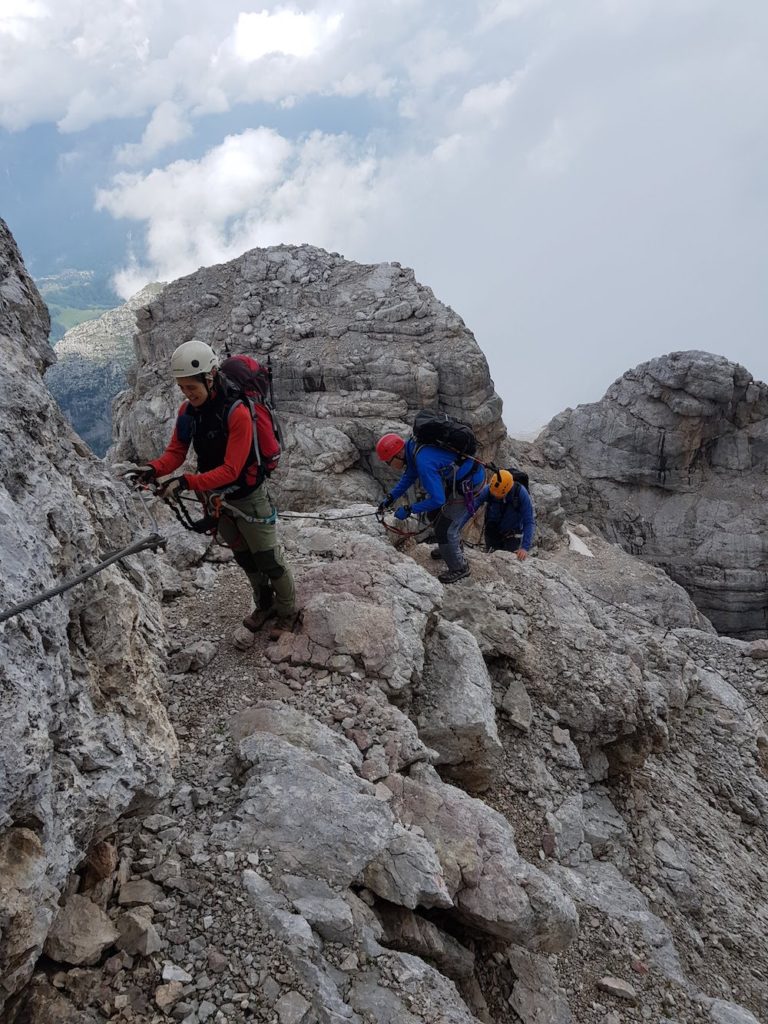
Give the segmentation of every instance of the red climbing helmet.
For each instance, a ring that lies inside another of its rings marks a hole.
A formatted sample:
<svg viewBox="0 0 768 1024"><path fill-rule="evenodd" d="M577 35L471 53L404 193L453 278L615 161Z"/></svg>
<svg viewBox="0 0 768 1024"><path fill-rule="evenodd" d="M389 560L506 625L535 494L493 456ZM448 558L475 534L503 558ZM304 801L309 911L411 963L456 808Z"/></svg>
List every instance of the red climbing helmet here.
<svg viewBox="0 0 768 1024"><path fill-rule="evenodd" d="M404 440L398 435L394 433L387 433L379 439L376 445L376 453L380 460L388 464L391 459L401 453L405 446Z"/></svg>

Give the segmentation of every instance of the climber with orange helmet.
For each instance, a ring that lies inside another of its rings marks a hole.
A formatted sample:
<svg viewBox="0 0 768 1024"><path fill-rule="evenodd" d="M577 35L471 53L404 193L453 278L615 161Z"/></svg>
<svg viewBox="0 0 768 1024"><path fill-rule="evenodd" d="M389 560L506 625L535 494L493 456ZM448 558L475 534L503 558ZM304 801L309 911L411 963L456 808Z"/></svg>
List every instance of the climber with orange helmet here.
<svg viewBox="0 0 768 1024"><path fill-rule="evenodd" d="M419 445L413 437L407 441L397 434L389 433L381 437L375 446L378 458L402 474L400 480L379 505L380 511L389 507L418 481L426 492L426 497L412 505L403 505L395 510L395 518L402 521L414 514L438 512L433 528L438 544L439 554L448 568L437 576L443 584L451 584L470 575L470 569L461 549L461 529L466 521L467 502L469 497L479 492L485 478L484 467L472 457L457 457L456 453L432 444Z"/></svg>
<svg viewBox="0 0 768 1024"><path fill-rule="evenodd" d="M501 469L495 472L476 500L476 506L486 505L484 537L487 551L502 550L513 552L520 561L525 560L532 545L535 528L535 514L529 492L521 480L515 478L511 470Z"/></svg>

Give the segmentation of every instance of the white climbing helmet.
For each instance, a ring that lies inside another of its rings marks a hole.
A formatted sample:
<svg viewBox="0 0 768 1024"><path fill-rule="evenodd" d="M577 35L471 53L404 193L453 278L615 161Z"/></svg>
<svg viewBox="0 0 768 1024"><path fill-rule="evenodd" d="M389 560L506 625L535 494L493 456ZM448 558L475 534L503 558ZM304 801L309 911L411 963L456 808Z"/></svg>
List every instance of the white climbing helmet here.
<svg viewBox="0 0 768 1024"><path fill-rule="evenodd" d="M171 357L171 370L175 378L193 377L202 374L208 375L217 365L217 357L209 345L197 339L192 339L182 344L176 348Z"/></svg>

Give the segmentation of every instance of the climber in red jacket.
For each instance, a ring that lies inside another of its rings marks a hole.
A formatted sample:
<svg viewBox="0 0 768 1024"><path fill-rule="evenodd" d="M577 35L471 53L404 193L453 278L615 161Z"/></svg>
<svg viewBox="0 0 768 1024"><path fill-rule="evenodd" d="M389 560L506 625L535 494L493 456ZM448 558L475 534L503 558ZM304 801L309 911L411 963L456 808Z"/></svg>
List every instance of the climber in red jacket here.
<svg viewBox="0 0 768 1024"><path fill-rule="evenodd" d="M275 620L270 636L274 639L296 623L294 580L277 539L276 524L277 513L266 486L270 457L260 457L251 409L238 391L218 372L216 355L208 345L198 340L191 340L178 347L171 357L171 370L185 398L179 409L171 441L163 454L140 468L145 482L174 473L185 461L191 444L197 457L198 473L172 476L160 486L160 495L170 501L183 489L205 494L212 492L225 493L227 503L218 521L218 534L233 550L235 560L245 572L252 587L256 608L242 621L246 631L240 630L235 638L236 645L242 648L252 645L254 634L271 619Z"/></svg>

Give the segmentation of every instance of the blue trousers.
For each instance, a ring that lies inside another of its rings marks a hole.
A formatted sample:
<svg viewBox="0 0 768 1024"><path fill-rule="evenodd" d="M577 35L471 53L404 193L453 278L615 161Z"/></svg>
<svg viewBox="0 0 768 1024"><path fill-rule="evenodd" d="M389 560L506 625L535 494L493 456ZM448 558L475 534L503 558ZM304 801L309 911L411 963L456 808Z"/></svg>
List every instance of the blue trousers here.
<svg viewBox="0 0 768 1024"><path fill-rule="evenodd" d="M461 546L461 532L468 519L464 496L457 496L448 500L441 508L437 519L434 525L434 532L442 558L445 562L449 570L463 569L466 565Z"/></svg>

